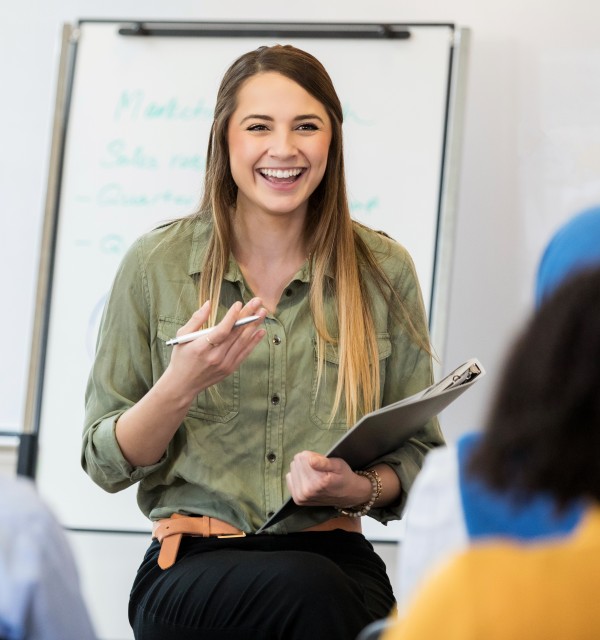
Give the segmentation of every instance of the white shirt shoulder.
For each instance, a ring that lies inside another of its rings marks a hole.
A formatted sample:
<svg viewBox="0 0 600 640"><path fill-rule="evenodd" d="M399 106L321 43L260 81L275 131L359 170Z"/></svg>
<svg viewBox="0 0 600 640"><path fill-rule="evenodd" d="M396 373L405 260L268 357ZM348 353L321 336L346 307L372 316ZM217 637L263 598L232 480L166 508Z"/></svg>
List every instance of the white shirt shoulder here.
<svg viewBox="0 0 600 640"><path fill-rule="evenodd" d="M467 547L468 539L464 518L460 490L457 449L454 445L433 449L426 457L423 467L416 479L408 498L405 514L405 535L400 544L398 562L396 587L399 610L403 611L417 588L430 572L450 555Z"/></svg>
<svg viewBox="0 0 600 640"><path fill-rule="evenodd" d="M94 640L95 636L86 606L81 593L79 579L71 550L63 530L51 511L39 496L32 481L10 476L0 476L0 584L0 637L33 640Z"/></svg>

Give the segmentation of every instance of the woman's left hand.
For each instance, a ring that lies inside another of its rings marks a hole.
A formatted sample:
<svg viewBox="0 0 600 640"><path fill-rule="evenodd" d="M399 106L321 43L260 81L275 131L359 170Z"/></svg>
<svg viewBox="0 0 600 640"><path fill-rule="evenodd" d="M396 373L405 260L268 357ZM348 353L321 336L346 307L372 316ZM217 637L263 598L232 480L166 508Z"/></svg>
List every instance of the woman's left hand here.
<svg viewBox="0 0 600 640"><path fill-rule="evenodd" d="M302 506L334 506L344 508L350 507L368 501L372 491L371 482L365 477L355 474L348 464L340 458L328 458L314 452L304 451L295 455L286 478L288 489L295 503Z"/></svg>

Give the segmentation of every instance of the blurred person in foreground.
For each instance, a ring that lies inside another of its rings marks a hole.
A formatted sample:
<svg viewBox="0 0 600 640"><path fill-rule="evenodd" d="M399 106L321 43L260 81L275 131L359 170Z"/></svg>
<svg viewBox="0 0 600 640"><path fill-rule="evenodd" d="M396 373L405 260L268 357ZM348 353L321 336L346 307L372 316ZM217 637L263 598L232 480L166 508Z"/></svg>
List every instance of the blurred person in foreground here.
<svg viewBox="0 0 600 640"><path fill-rule="evenodd" d="M493 491L502 492L518 504L536 495L551 498L559 515L578 505L583 514L571 532L548 539L525 542L496 539L475 545L453 559L425 583L400 620L383 635L384 640L442 637L446 640L480 638L491 640L566 638L573 640L600 637L600 609L596 606L600 581L600 340L600 268L596 267L569 277L544 302L525 327L508 358L484 432L468 463L467 474L478 478Z"/></svg>
<svg viewBox="0 0 600 640"><path fill-rule="evenodd" d="M39 496L32 481L0 474L0 640L92 640L96 638L80 589L79 578L71 550L63 530L51 511Z"/></svg>
<svg viewBox="0 0 600 640"><path fill-rule="evenodd" d="M399 608L403 609L423 579L442 562L452 555L474 543L491 538L499 537L522 541L540 540L570 533L580 520L583 511L578 503L557 514L554 498L547 495L532 495L526 500L514 501L506 492L493 490L478 477L467 473L470 458L476 450L481 437L481 432L471 432L460 438L456 445L437 449L427 455L423 469L417 478L409 496L405 517L406 531L400 550L397 577ZM554 233L544 251L538 267L535 286L535 303L538 308L565 278L591 266L600 265L600 206L587 209L572 217Z"/></svg>

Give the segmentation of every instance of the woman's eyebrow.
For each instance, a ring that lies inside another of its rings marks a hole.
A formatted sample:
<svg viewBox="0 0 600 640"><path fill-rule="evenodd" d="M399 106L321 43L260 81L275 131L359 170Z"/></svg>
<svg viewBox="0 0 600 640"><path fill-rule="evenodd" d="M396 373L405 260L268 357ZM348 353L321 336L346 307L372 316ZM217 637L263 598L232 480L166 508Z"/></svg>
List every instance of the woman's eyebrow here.
<svg viewBox="0 0 600 640"><path fill-rule="evenodd" d="M241 125L246 121L252 119L257 119L272 122L275 120L272 116L260 114L249 114L243 118L240 122ZM301 114L293 118L293 121L297 121L315 119L319 121L324 124L323 119L319 115L315 114Z"/></svg>
<svg viewBox="0 0 600 640"><path fill-rule="evenodd" d="M294 121L306 120L315 119L319 120L320 122L324 124L323 120L319 115L315 114L302 114L304 115L299 115L294 118Z"/></svg>
<svg viewBox="0 0 600 640"><path fill-rule="evenodd" d="M255 114L251 114L246 116L240 121L240 125L241 124L250 119L257 119L264 120L272 122L275 119L272 117L267 115Z"/></svg>

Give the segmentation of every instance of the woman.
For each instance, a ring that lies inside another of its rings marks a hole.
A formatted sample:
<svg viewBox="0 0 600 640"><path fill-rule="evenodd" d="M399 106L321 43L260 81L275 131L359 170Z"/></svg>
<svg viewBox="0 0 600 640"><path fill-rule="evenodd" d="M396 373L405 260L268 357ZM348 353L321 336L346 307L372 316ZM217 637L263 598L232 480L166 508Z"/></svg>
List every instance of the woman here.
<svg viewBox="0 0 600 640"><path fill-rule="evenodd" d="M600 615L597 602L600 580L600 398L600 269L596 267L568 278L545 302L527 325L508 359L484 434L469 461L468 472L482 481L491 491L500 492L519 503L540 495L552 500L559 516L576 505L583 505L583 516L571 533L526 543L490 541L472 546L424 584L401 622L385 634L385 640L426 638L532 640L550 638L590 639L600 637Z"/></svg>
<svg viewBox="0 0 600 640"><path fill-rule="evenodd" d="M411 394L432 382L425 314L412 262L404 249L390 239L351 221L345 192L340 103L327 72L313 56L289 46L264 47L239 57L226 73L219 89L209 144L203 200L198 215L166 225L141 238L128 253L118 273L105 312L88 389L82 465L94 480L107 491L117 491L139 481L138 499L141 509L155 524L155 537L139 570L131 595L130 620L137 638L231 638L352 638L370 621L388 613L394 601L384 565L361 534L360 516L367 513L384 522L398 517L426 451L443 440L434 420L402 448L356 473L343 461L322 456L362 414ZM289 495L300 505L330 507L323 516L306 510L306 528L290 531L285 520L262 535L252 535ZM169 348L166 340L215 324L210 335ZM257 314L264 324L233 328L235 320Z"/></svg>

